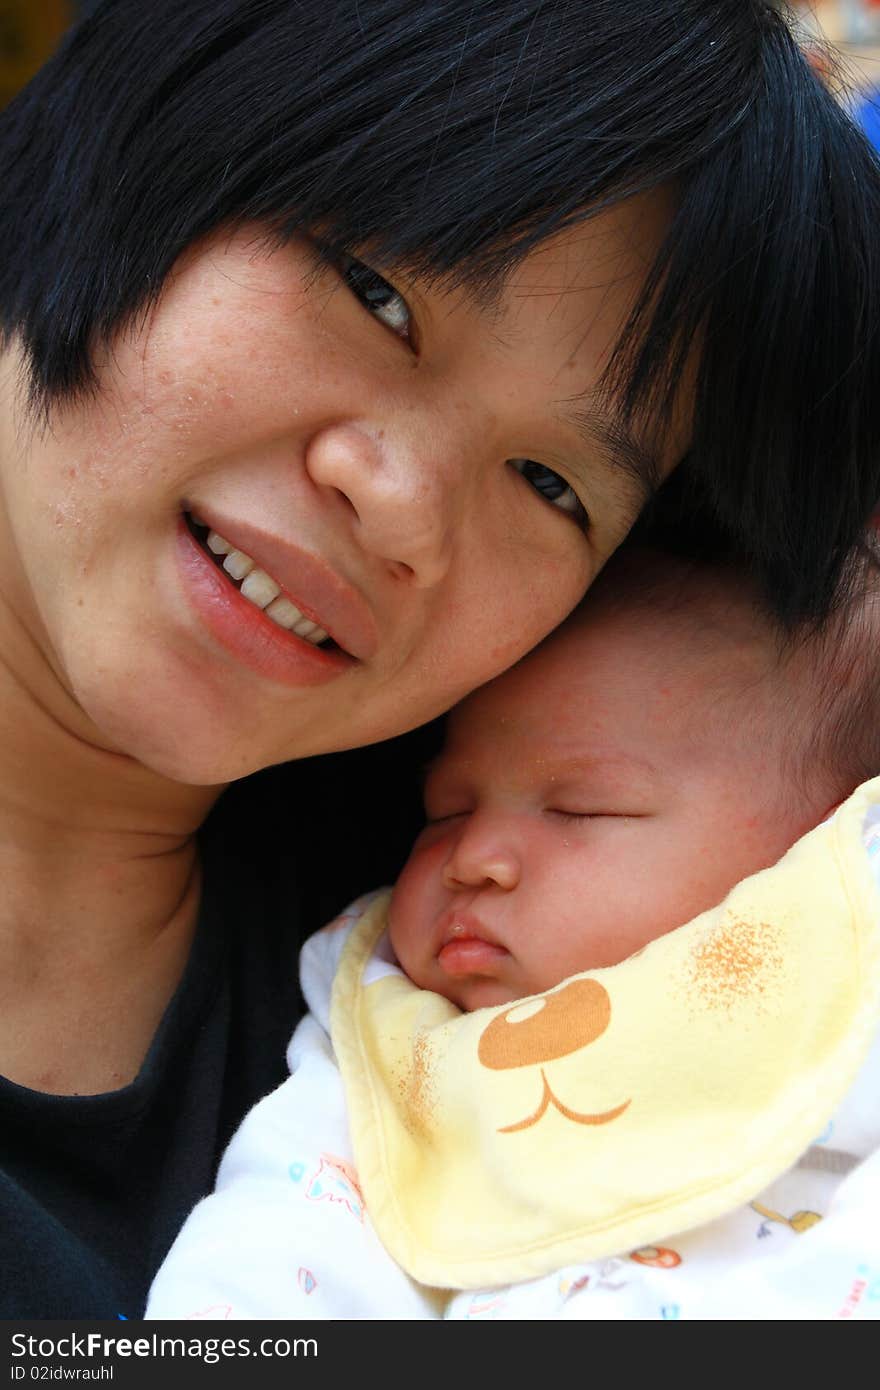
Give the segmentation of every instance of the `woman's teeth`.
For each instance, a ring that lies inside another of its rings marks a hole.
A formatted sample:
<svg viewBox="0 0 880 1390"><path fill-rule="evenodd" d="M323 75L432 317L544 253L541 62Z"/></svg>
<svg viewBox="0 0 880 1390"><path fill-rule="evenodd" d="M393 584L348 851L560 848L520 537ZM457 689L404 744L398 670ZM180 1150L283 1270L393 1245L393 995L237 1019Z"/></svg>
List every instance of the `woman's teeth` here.
<svg viewBox="0 0 880 1390"><path fill-rule="evenodd" d="M215 531L209 531L205 543L214 556L222 557L222 566L232 579L240 583L239 592L280 626L316 646L328 640L328 633L303 615L289 599L281 594L280 586L248 556L235 548Z"/></svg>

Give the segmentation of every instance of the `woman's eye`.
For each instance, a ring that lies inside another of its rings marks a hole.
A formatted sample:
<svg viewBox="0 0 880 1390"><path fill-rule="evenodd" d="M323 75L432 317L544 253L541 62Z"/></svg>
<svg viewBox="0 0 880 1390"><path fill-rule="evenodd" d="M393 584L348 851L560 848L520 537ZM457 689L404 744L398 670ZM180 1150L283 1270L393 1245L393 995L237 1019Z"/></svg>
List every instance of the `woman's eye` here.
<svg viewBox="0 0 880 1390"><path fill-rule="evenodd" d="M410 331L411 317L410 310L403 296L390 284L366 264L346 254L340 261L340 272L344 281L355 296L369 312L398 336L408 341Z"/></svg>
<svg viewBox="0 0 880 1390"><path fill-rule="evenodd" d="M585 508L572 487L558 473L542 464L529 459L517 458L510 460L511 465L534 488L537 493L553 506L571 515L584 531L589 528L589 518Z"/></svg>

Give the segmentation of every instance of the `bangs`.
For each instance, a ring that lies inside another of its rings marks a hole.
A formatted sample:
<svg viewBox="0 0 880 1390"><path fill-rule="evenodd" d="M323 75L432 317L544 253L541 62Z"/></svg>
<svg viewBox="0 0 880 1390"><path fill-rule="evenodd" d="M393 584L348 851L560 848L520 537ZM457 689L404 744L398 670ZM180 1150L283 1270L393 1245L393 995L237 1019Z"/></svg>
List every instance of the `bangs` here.
<svg viewBox="0 0 880 1390"><path fill-rule="evenodd" d="M90 379L88 339L110 337L125 320L154 300L181 251L219 226L254 221L281 239L315 227L336 252L369 245L378 264L484 291L543 239L620 199L676 178L716 147L748 112L756 81L752 56L741 35L747 4L697 6L685 26L680 2L622 6L615 0L540 4L394 0L332 4L188 0L188 4L110 0L80 23L51 63L0 119L8 227L41 187L44 216L33 217L25 243L10 238L0 293L6 331L21 328L32 349L36 393L48 397L76 392ZM50 295L34 300L24 258L65 267ZM48 118L59 139L38 139Z"/></svg>

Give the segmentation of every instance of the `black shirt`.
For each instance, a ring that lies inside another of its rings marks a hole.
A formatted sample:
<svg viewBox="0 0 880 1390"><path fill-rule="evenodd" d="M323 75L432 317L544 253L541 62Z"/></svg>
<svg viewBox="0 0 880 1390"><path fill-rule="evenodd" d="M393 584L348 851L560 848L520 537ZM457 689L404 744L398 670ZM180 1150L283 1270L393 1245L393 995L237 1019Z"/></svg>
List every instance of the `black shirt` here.
<svg viewBox="0 0 880 1390"><path fill-rule="evenodd" d="M297 976L298 951L304 937L362 890L393 879L420 816L410 740L271 771L226 794L202 833L205 892L191 958L136 1079L120 1091L94 1096L50 1096L0 1080L0 1318L140 1318L155 1271L192 1206L211 1189L220 1155L247 1107L285 1078L285 1047L302 1009Z"/></svg>
<svg viewBox="0 0 880 1390"><path fill-rule="evenodd" d="M136 1079L122 1090L97 1096L49 1096L0 1080L0 1261L3 1317L113 1318L141 1316L150 1278L191 1207L210 1188L218 1155L242 1111L254 1098L282 1080L286 1040L298 1015L296 906L292 892L288 903L245 902L238 867L206 849L205 891L197 934L188 967ZM257 1027L245 1027L246 1019L260 1020Z"/></svg>

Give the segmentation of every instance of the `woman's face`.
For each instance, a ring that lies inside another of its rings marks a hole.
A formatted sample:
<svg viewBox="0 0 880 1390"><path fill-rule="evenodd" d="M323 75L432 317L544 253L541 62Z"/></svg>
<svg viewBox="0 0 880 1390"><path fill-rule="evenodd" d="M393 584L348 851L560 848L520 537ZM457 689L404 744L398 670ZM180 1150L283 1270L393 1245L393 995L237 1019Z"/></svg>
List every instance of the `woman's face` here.
<svg viewBox="0 0 880 1390"><path fill-rule="evenodd" d="M521 264L492 303L399 280L393 288L358 262L328 267L305 239L270 251L255 231L213 236L178 262L155 312L118 340L99 365L100 390L94 398L56 412L48 431L26 435L6 413L0 445L5 535L0 570L4 596L42 648L53 677L86 715L96 740L182 782L217 783L280 761L386 738L432 717L516 660L564 617L627 532L646 498L636 449L622 447L595 391L601 372L665 227L665 205L654 195L627 203L545 244ZM668 472L685 443L672 437L657 467Z"/></svg>

